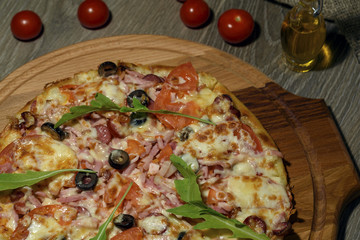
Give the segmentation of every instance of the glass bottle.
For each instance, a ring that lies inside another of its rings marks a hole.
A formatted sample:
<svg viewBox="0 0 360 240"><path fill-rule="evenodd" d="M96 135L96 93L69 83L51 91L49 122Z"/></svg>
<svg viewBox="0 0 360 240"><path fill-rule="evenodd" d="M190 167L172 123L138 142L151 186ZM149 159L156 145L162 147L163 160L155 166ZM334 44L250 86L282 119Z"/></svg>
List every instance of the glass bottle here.
<svg viewBox="0 0 360 240"><path fill-rule="evenodd" d="M282 24L281 31L281 41L283 52L283 57L286 63L290 68L292 70L298 72L306 72L310 70L314 67L318 55L325 41L326 33L325 21L321 13L322 7L322 0L300 0L298 4L291 9L287 14Z"/></svg>

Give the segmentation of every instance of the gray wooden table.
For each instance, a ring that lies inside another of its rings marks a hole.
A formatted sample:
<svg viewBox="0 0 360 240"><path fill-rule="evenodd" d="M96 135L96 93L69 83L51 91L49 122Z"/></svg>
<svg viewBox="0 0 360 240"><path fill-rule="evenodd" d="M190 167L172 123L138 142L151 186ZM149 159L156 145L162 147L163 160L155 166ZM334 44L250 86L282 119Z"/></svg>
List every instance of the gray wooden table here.
<svg viewBox="0 0 360 240"><path fill-rule="evenodd" d="M109 25L102 29L96 30L89 30L81 27L77 18L77 9L82 0L68 0L64 1L46 0L1 0L0 5L0 15L2 23L0 30L0 80L4 78L19 67L33 59L60 48L83 41L110 36L132 34L148 34L165 35L197 42L211 46L233 55L254 66L287 90L297 95L309 98L323 98L331 110L354 162L356 167L360 168L360 110L360 67L344 37L334 23L327 21L327 45L331 51L332 61L328 66L320 65L313 71L306 73L295 73L287 69L281 61L280 30L281 23L289 8L269 1L259 0L206 0L213 11L213 20L206 27L194 30L184 26L179 17L180 3L174 0L105 0L112 13L112 19ZM217 31L217 20L221 13L230 8L241 8L250 12L256 21L255 31L250 40L246 44L238 46L229 45L222 40ZM36 12L41 18L44 24L44 34L33 42L20 42L13 37L10 28L10 22L14 14L22 10L31 10ZM339 239L360 239L360 199L353 201L345 210L340 223Z"/></svg>

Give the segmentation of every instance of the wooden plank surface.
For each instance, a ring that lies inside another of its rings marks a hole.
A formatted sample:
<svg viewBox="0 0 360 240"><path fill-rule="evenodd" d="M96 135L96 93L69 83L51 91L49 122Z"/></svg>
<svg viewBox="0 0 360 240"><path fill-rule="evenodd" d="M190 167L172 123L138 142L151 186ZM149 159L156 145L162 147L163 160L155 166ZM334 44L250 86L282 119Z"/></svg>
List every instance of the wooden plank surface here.
<svg viewBox="0 0 360 240"><path fill-rule="evenodd" d="M77 8L82 0L64 1L32 0L2 0L0 4L0 14L2 21L0 44L1 55L0 62L0 79L4 79L9 74L26 63L45 54L64 47L87 40L127 34L147 34L164 35L196 42L211 46L230 54L254 66L267 76L290 92L300 96L310 98L323 99L333 115L336 124L339 129L352 158L356 166L360 166L360 126L359 122L360 116L360 67L341 32L333 22L327 21L327 39L323 54L325 60L313 71L304 74L294 73L287 69L281 61L280 26L285 14L290 9L285 6L276 4L272 1L260 0L247 1L231 0L206 0L213 11L212 21L206 26L200 29L189 29L182 24L179 18L180 3L174 0L135 0L127 1L105 0L112 13L112 20L106 27L98 30L89 30L81 27L76 17ZM254 33L246 43L235 46L225 43L220 37L217 31L216 22L221 13L230 8L241 8L250 12L255 20L256 24ZM17 12L25 9L33 10L40 16L44 24L44 34L38 39L31 42L21 42L13 38L9 27L12 16ZM339 239L360 239L360 198L346 207L340 226ZM21 101L25 96L19 96L15 101ZM148 59L157 57L148 55Z"/></svg>
<svg viewBox="0 0 360 240"><path fill-rule="evenodd" d="M291 94L280 87L255 68L235 57L210 47L196 43L163 36L135 35L128 35L94 40L80 43L53 52L36 59L22 66L0 82L0 107L1 111L7 113L0 116L0 129L8 122L8 117L15 113L28 101L42 91L42 87L47 83L71 76L78 72L96 68L101 63L108 60L115 61L119 59L125 61L146 64L156 64L177 65L190 60L198 71L205 71L213 75L239 97L254 113L264 125L269 132L284 155L297 211L296 219L293 224L294 233L286 239L335 239L337 234L339 217L339 206L343 206L350 198L356 196L356 192L360 193L360 184L353 165L328 109L322 100L305 99Z"/></svg>

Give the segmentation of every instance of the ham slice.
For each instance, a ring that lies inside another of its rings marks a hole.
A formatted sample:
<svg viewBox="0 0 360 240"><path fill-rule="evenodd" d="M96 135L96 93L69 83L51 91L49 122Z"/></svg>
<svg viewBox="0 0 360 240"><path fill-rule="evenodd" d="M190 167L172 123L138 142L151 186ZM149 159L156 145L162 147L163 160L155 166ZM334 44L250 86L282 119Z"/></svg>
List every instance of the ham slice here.
<svg viewBox="0 0 360 240"><path fill-rule="evenodd" d="M58 202L63 203L67 203L79 201L86 198L85 197L84 195L76 194L78 195L67 196L61 197L57 199Z"/></svg>
<svg viewBox="0 0 360 240"><path fill-rule="evenodd" d="M160 149L159 150L158 144L155 144L152 148L148 155L144 158L143 157L142 161L144 164L143 166L144 170L148 170L149 168L149 166L151 162L157 154L158 153Z"/></svg>

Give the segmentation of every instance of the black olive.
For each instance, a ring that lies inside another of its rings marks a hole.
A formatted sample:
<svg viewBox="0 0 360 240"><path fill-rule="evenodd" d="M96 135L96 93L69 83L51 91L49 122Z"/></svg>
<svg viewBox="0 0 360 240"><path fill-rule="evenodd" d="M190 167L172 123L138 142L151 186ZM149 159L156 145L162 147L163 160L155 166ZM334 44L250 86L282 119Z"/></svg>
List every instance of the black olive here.
<svg viewBox="0 0 360 240"><path fill-rule="evenodd" d="M133 99L134 97L138 99L142 105L147 106L149 105L150 101L150 99L148 95L147 95L145 91L139 89L130 93L127 97L127 102L128 106L133 107Z"/></svg>
<svg viewBox="0 0 360 240"><path fill-rule="evenodd" d="M114 218L113 221L114 225L119 228L123 230L131 228L135 226L135 219L132 215L126 214L120 214Z"/></svg>
<svg viewBox="0 0 360 240"><path fill-rule="evenodd" d="M98 177L96 173L80 172L79 171L76 175L75 179L75 183L78 188L85 191L94 189L97 183L98 179Z"/></svg>
<svg viewBox="0 0 360 240"><path fill-rule="evenodd" d="M188 127L183 128L178 134L178 135L180 139L180 141L186 141L189 137L189 136L193 131L193 129L192 128L187 126Z"/></svg>
<svg viewBox="0 0 360 240"><path fill-rule="evenodd" d="M107 77L113 75L115 75L117 72L117 65L115 63L108 61L107 61L103 63L98 67L98 74L103 77Z"/></svg>
<svg viewBox="0 0 360 240"><path fill-rule="evenodd" d="M108 161L111 167L112 167L116 169L122 169L128 166L130 162L130 159L128 153L122 150L121 150L115 149L117 150L114 150L110 153Z"/></svg>
<svg viewBox="0 0 360 240"><path fill-rule="evenodd" d="M140 126L144 124L147 120L147 113L141 112L133 112L132 114L131 112L130 119L130 125L135 126Z"/></svg>
<svg viewBox="0 0 360 240"><path fill-rule="evenodd" d="M184 232L180 232L178 235L178 236L177 240L182 240L186 234L187 233L183 231Z"/></svg>
<svg viewBox="0 0 360 240"><path fill-rule="evenodd" d="M54 124L50 122L44 122L46 123L42 124L41 129L43 131L50 135L53 139L60 141L61 141L68 137L68 133L64 131L58 127L59 128L54 128Z"/></svg>
<svg viewBox="0 0 360 240"><path fill-rule="evenodd" d="M120 63L118 67L118 69L122 72L126 71L126 70L130 68L122 63Z"/></svg>

